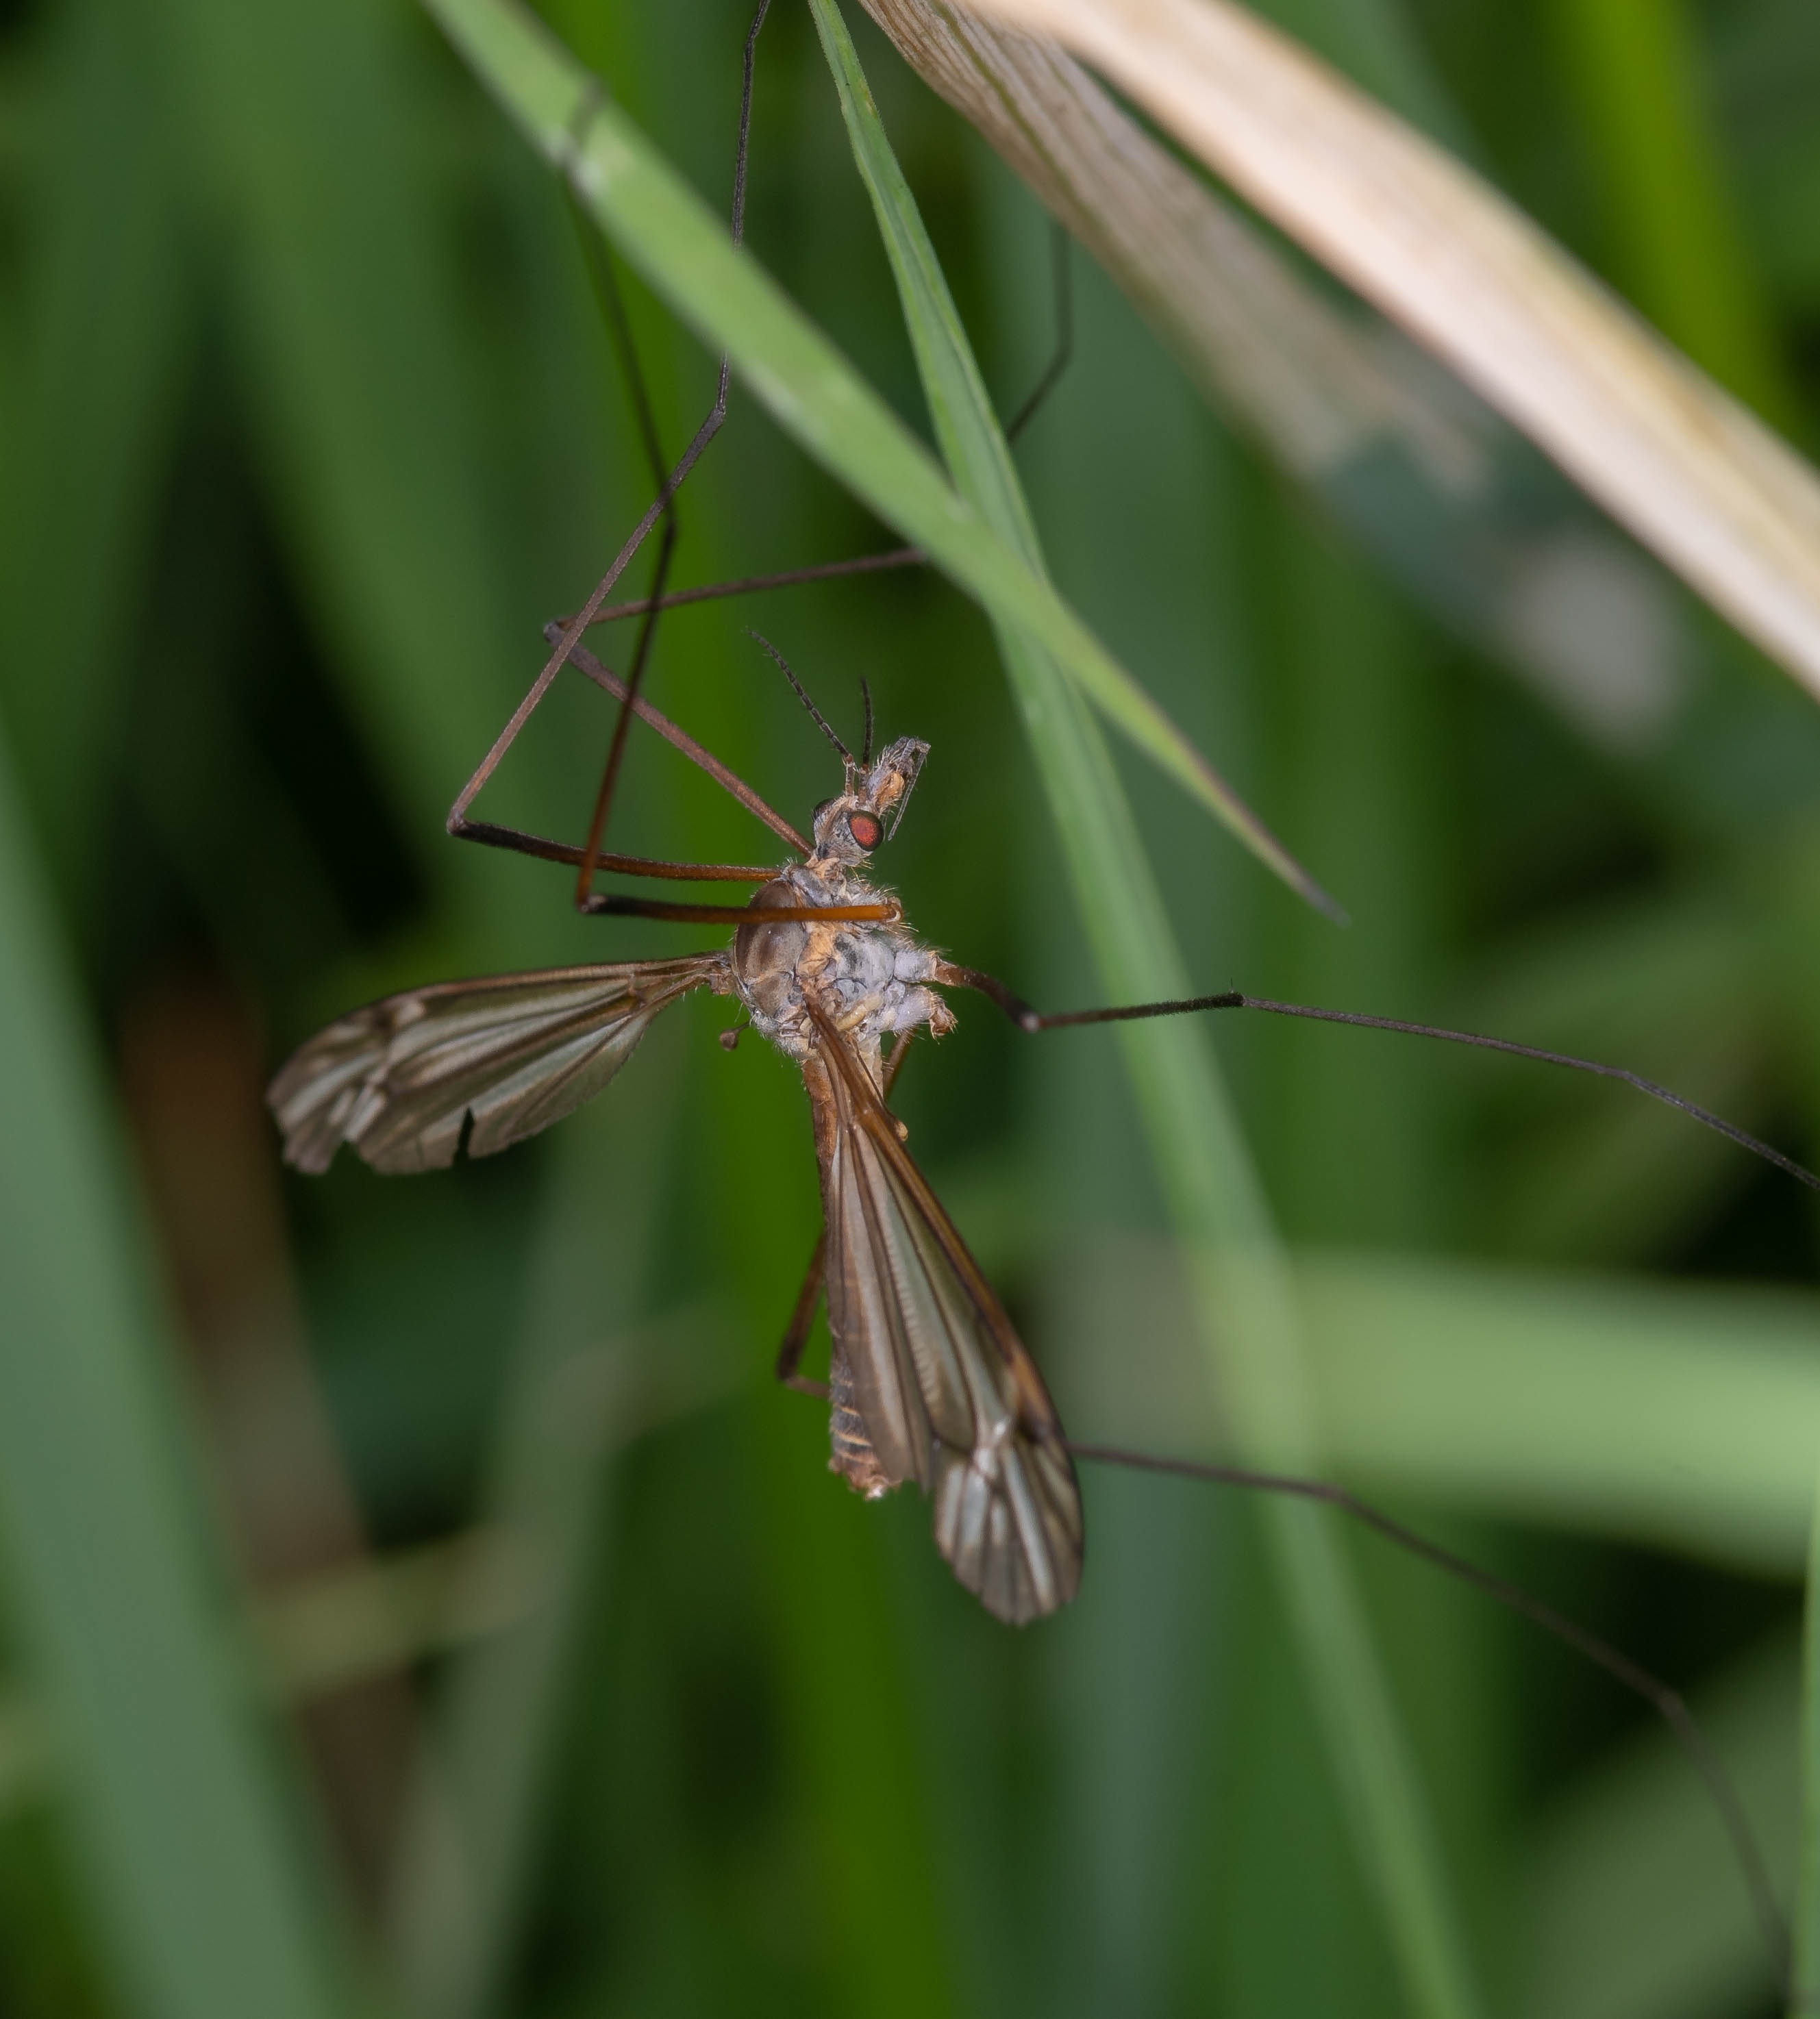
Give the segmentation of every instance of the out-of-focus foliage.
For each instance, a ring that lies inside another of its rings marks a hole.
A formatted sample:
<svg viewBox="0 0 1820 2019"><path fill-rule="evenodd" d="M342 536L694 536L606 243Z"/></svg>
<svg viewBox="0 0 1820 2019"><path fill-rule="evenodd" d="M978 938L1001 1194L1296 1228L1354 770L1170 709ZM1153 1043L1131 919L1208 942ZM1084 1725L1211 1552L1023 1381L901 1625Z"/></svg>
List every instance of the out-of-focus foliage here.
<svg viewBox="0 0 1820 2019"><path fill-rule="evenodd" d="M561 872L443 838L441 814L641 507L647 484L571 225L549 180L426 23L401 4L47 0L9 17L0 71L0 710L20 832L6 839L0 1405L0 2005L27 2017L332 2010L337 1998L425 2018L781 2010L1387 2014L1402 2009L1250 1512L1208 1490L1093 1471L1089 1579L1063 1618L1019 1636L998 1628L947 1577L922 1510L852 1501L827 1474L818 1412L767 1379L816 1218L806 1113L785 1064L749 1040L730 1059L694 1002L585 1116L500 1158L411 1180L281 1176L258 1089L286 1049L329 1013L408 981L677 948L687 932L576 919ZM1212 417L1096 273L1078 261L1074 364L1017 455L1057 585L1299 857L1349 908L1343 933L1299 908L1183 796L1124 765L1195 983L1468 1024L1607 1058L1673 1085L1813 1162L1820 1140L1820 812L1811 705L1709 618L1610 646L1666 680L1667 728L1621 750L1577 729L1403 596ZM1780 1880L1792 1872L1802 1441L1820 1451L1815 1226L1805 1198L1624 1089L1352 1030L1226 1024L1210 1032L1298 1260L1318 1398L1349 1478L1543 1590L1709 1702ZM1820 25L1796 0L1601 8L1283 0L1292 30L1481 165L1811 451L1820 439ZM1771 2009L1769 1978L1721 1840L1686 1766L1640 1710L1564 1652L1373 1542L1358 1560L1488 2001L1497 2011L1694 2016ZM931 939L1040 1002L1093 999L1096 984L1065 900L1056 836L978 613L915 572L708 607L666 619L653 696L799 820L829 789L829 753L741 626L758 625L844 730L869 680L885 731L926 736L934 752L888 872ZM917 1057L900 1101L919 1157L1002 1287L1079 1435L1205 1448L1165 1220L1112 1042L1012 1037L981 1006ZM887 265L806 11L778 0L759 64L748 237L756 254L907 419L927 428ZM1051 340L1046 233L988 152L848 10L885 121L1002 411L1015 409ZM742 9L721 0L551 5L546 16L709 202L729 194ZM679 576L688 582L888 543L735 389L732 419L684 493ZM478 810L546 832L581 828L610 723L577 679L536 718ZM652 852L742 859L760 836L670 752L640 741L614 836ZM713 363L634 284L632 316L673 452L711 390ZM190 1941L139 1942L235 1870L247 1891ZM1677 212L1644 169L1669 158L1703 193Z"/></svg>

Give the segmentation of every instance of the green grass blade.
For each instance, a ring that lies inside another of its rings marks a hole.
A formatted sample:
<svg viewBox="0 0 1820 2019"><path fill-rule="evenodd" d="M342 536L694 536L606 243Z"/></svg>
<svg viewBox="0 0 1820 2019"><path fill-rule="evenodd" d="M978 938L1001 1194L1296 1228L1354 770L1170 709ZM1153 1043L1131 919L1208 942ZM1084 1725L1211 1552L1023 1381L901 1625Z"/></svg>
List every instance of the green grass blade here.
<svg viewBox="0 0 1820 2019"><path fill-rule="evenodd" d="M1557 0L1552 9L1557 41L1592 140L1615 266L1641 310L1691 358L1775 424L1789 430L1800 405L1778 357L1772 322L1727 184L1726 169L1701 100L1700 60L1691 9L1675 0Z"/></svg>
<svg viewBox="0 0 1820 2019"><path fill-rule="evenodd" d="M476 411L473 338L448 249L451 227L414 136L426 113L409 59L409 20L348 0L302 9L243 7L227 0L183 0L160 13L162 63L233 262L230 335L297 578L311 585L309 617L422 853L423 872L453 894L477 937L467 959L523 959L533 944L509 868L482 859L451 865L440 832L448 802L516 700L542 643L528 629L514 654L513 618L487 483L488 448ZM534 745L516 756L520 770L540 761Z"/></svg>
<svg viewBox="0 0 1820 2019"><path fill-rule="evenodd" d="M1782 1960L1771 1953L1727 1836L1683 1749L1659 1727L1614 1748L1548 1806L1531 1847L1518 1946L1521 1981L1509 2010L1520 2019L1640 2019L1771 2010L1781 1987ZM1793 1636L1775 1633L1702 1684L1691 1696L1694 1716L1731 1776L1777 1882L1793 1863L1798 1821L1793 1724L1798 1666Z"/></svg>
<svg viewBox="0 0 1820 2019"><path fill-rule="evenodd" d="M1793 1949L1791 2013L1794 2019L1820 2009L1820 1487L1815 1494L1803 1638L1800 1706L1800 1826L1797 1883L1792 1919Z"/></svg>
<svg viewBox="0 0 1820 2019"><path fill-rule="evenodd" d="M1451 1260L1311 1250L1295 1253L1296 1288L1329 1462L1367 1492L1394 1491L1477 1513L1630 1542L1778 1579L1800 1576L1806 1556L1820 1422L1820 1368L1811 1351L1820 1307L1811 1292L1487 1266ZM1124 1234L1075 1245L1046 1263L1056 1294L1086 1330L1121 1329L1143 1345L1075 1381L1072 1405L1111 1441L1192 1455L1216 1455L1224 1435L1184 1336L1191 1324L1192 1285L1162 1239Z"/></svg>
<svg viewBox="0 0 1820 2019"><path fill-rule="evenodd" d="M163 1365L138 1233L125 1201L85 1020L63 965L0 750L0 1262L8 1308L0 1339L0 1531L11 1604L45 1702L56 1707L60 1759L123 2010L171 2019L320 2019L348 2009L336 1947L302 1840L255 1727L251 1667L230 1657L220 1586L183 1450L179 1408Z"/></svg>
<svg viewBox="0 0 1820 2019"><path fill-rule="evenodd" d="M800 444L1002 622L1016 625L1040 642L1119 731L1224 822L1263 862L1310 902L1334 913L1337 908L1001 532L948 483L938 466L748 254L729 244L725 227L681 181L575 61L509 0L426 0L430 10L534 143L553 162L567 163L581 199L629 260L708 343L728 350L743 379Z"/></svg>
<svg viewBox="0 0 1820 2019"><path fill-rule="evenodd" d="M19 411L9 442L0 679L29 803L60 888L87 903L103 871L110 766L115 761L132 658L132 603L147 579L189 332L188 272L167 136L145 82L156 41L143 17L102 0L60 11L47 56L50 101L35 132L44 153L22 191L24 354L13 393ZM67 136L80 127L89 142L72 150Z"/></svg>
<svg viewBox="0 0 1820 2019"><path fill-rule="evenodd" d="M482 1520L517 1539L536 1564L535 1600L525 1620L466 1655L448 1680L419 1769L394 1905L394 1945L411 2010L422 2019L473 2019L497 2009L519 1940L585 1606L600 1574L614 1445L624 1442L636 1390L630 1350L663 1189L659 1147L676 1136L675 1063L680 1029L647 1038L627 1082L577 1118L560 1143L560 1162L535 1256L524 1328L503 1393Z"/></svg>
<svg viewBox="0 0 1820 2019"><path fill-rule="evenodd" d="M1476 149L1470 129L1437 70L1407 9L1394 0L1265 0L1256 11L1313 49L1409 121L1466 159L1473 159Z"/></svg>
<svg viewBox="0 0 1820 2019"><path fill-rule="evenodd" d="M1166 1197L1182 1238L1197 1262L1198 1317L1247 1450L1273 1463L1307 1466L1316 1451L1285 1269L1261 1192L1200 1035L1181 1023L1126 1031L1125 1051ZM1372 1648L1361 1606L1330 1523L1314 1510L1276 1503L1265 1516L1365 1867L1376 1884L1413 2008L1429 2014L1474 2010L1462 1941L1441 1877L1423 1803ZM1108 989L1130 1000L1183 992L1183 969L1131 813L1104 746L1042 640L1007 624L999 639L1067 854L1082 919ZM939 439L959 489L1039 568L1032 527L1005 444L914 201L895 161L834 0L810 2L894 268Z"/></svg>

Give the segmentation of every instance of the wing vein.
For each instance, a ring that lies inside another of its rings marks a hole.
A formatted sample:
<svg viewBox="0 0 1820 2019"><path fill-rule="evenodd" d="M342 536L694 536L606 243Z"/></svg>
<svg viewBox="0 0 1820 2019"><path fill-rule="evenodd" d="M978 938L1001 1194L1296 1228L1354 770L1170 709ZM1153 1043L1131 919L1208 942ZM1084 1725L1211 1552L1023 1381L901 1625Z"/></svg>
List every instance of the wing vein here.
<svg viewBox="0 0 1820 2019"><path fill-rule="evenodd" d="M1039 1372L951 1220L910 1158L864 1058L812 999L808 1000L819 1043L803 1067L815 1117L828 1232L829 1321L856 1405L882 1468L894 1484L914 1477L930 1495L935 1539L959 1579L1000 1617L1020 1623L1053 1610L1074 1594L1081 1571L1082 1528L1079 1492L1057 1415Z"/></svg>

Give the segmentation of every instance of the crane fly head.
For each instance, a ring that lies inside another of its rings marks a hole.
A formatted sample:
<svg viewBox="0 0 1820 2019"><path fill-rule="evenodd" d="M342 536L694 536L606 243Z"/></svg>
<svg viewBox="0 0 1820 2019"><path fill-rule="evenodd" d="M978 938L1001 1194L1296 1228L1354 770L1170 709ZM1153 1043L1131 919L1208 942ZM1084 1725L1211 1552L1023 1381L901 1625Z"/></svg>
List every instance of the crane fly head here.
<svg viewBox="0 0 1820 2019"><path fill-rule="evenodd" d="M864 771L849 763L844 792L817 807L813 822L815 856L850 865L860 864L895 831L930 746L917 738L903 738L891 742Z"/></svg>

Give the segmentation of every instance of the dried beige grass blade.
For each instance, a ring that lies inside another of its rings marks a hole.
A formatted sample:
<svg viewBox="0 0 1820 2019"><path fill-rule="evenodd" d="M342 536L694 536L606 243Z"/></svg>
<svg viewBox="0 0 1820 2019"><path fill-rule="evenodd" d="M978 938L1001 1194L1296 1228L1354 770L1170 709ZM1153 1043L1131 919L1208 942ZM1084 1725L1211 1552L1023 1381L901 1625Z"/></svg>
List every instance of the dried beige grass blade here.
<svg viewBox="0 0 1820 2019"><path fill-rule="evenodd" d="M1466 632L1599 749L1626 759L1658 752L1674 734L1701 650L1680 618L1672 580L1614 533L1567 480L1539 486L1527 444L1427 351L1376 313L1337 305L1248 216L1212 190L1057 43L987 21L945 0L864 0L905 60L985 137L1044 205L1086 246L1229 420L1319 495L1340 523L1443 622Z"/></svg>
<svg viewBox="0 0 1820 2019"><path fill-rule="evenodd" d="M1094 64L1283 230L1434 351L1747 634L1820 694L1820 485L1810 466L1668 346L1499 194L1292 43L1227 0L969 0L973 11L1063 42Z"/></svg>
<svg viewBox="0 0 1820 2019"><path fill-rule="evenodd" d="M1303 478L1321 478L1363 451L1374 437L1394 433L1438 488L1456 492L1486 482L1486 455L1475 430L1375 354L1371 339L1318 293L1249 220L1217 196L1146 131L1057 42L998 26L946 0L862 0L868 12L912 66L981 133L1115 280L1210 395Z"/></svg>

